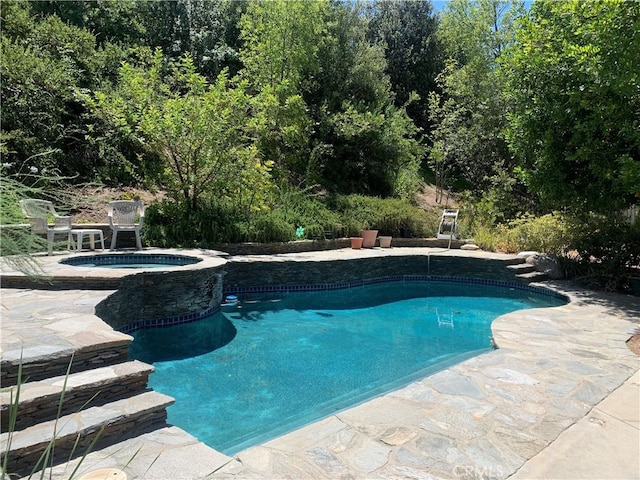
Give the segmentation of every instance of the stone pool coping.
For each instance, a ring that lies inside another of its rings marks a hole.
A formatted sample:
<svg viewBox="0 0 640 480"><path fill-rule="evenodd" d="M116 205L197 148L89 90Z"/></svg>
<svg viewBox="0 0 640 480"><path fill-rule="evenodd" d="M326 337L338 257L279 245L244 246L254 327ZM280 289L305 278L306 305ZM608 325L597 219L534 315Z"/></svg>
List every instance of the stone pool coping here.
<svg viewBox="0 0 640 480"><path fill-rule="evenodd" d="M78 288L103 289L115 289L119 280L124 277L145 272L156 273L160 270L183 271L190 271L223 266L226 262L227 254L219 251L198 249L166 249L146 248L141 250L94 251L80 252L55 252L51 255L35 255L40 268L38 282L44 288L53 281L53 286L57 284L64 288ZM89 267L64 264L61 260L105 255L124 256L141 254L152 255L188 256L199 258L199 262L186 265L168 265L159 269L155 267L130 269L124 268ZM3 288L28 288L34 285L32 280L23 273L15 269L3 257L0 261L0 275Z"/></svg>
<svg viewBox="0 0 640 480"><path fill-rule="evenodd" d="M640 324L640 301L634 297L582 291L563 281L543 284L571 298L570 304L559 307L512 312L493 321L492 330L499 349L474 358L412 384L230 457L219 454L173 426L88 455L79 474L99 468L123 468L139 445L144 449L125 469L131 478L435 478L505 478L515 473L516 478L638 478L639 409L640 359L628 350L624 342ZM86 335L109 334L110 328L93 315L93 306L111 292L76 291L2 290L3 323L1 343L3 355L21 343L43 351L57 343L69 346ZM428 249L405 249L358 251L347 250L275 256L270 261L324 259L364 256L408 254L404 250L423 256ZM453 251L437 254L485 257L486 253ZM252 261L259 259L249 256L233 260ZM53 478L65 478L58 469ZM599 410L609 399L612 406ZM613 411L625 407L623 413Z"/></svg>

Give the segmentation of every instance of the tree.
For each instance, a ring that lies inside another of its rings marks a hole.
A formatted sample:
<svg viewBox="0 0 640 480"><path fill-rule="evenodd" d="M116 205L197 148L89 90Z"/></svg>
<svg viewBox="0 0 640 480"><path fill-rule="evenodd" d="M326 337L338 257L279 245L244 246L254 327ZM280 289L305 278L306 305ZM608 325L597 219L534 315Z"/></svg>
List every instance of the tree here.
<svg viewBox="0 0 640 480"><path fill-rule="evenodd" d="M522 175L529 188L536 193L547 208L568 208L576 212L609 212L635 203L640 189L640 32L640 3L618 0L587 2L536 2L518 32L517 41L505 61L507 92L514 106L509 119L508 139L511 147L521 160Z"/></svg>
<svg viewBox="0 0 640 480"><path fill-rule="evenodd" d="M439 22L430 0L377 0L372 3L370 9L371 19L369 23L368 38L373 42L381 42L384 47L385 57L387 65L385 71L389 76L396 106L401 107L406 105L407 113L424 132L430 131L428 94L439 89L436 78L443 67L443 53L441 43L437 35ZM411 101L412 93L416 93L418 97Z"/></svg>
<svg viewBox="0 0 640 480"><path fill-rule="evenodd" d="M116 75L121 62L134 53L109 43L97 47L95 37L87 30L65 23L57 15L35 16L31 10L34 2L6 1L0 4L2 19L2 140L6 148L4 163L12 163L14 172L26 162L43 173L58 174L81 181L108 180L131 180L122 165L123 156L132 150L126 145L113 145L110 138L98 131L76 93L106 86ZM144 49L136 49L134 56L145 56ZM39 154L46 151L51 153L45 156Z"/></svg>
<svg viewBox="0 0 640 480"><path fill-rule="evenodd" d="M74 144L83 126L76 109L79 105L74 96L76 86L86 87L92 83L96 69L95 39L87 31L66 25L53 15L42 22L34 22L27 2L2 2L1 7L3 25L2 38L2 83L1 88L2 110L2 132L6 150L3 162L13 164L13 171L20 169L27 160L40 171L47 169L56 169L65 174L74 174L75 165L64 165L64 155ZM35 154L53 150L53 155L41 156Z"/></svg>
<svg viewBox="0 0 640 480"><path fill-rule="evenodd" d="M394 106L389 77L385 72L386 66L383 47L379 44L373 46L366 37L368 19L359 4L337 3L332 4L327 23L327 31L318 52L318 67L307 80L304 96L315 125L311 138L312 150L306 176L333 192L348 193L366 193L383 196L398 195L409 197L416 191L418 183L418 171L423 152L422 146L417 139L419 131L406 113L405 108Z"/></svg>
<svg viewBox="0 0 640 480"><path fill-rule="evenodd" d="M116 126L123 134L134 138L143 145L147 152L162 159L165 174L159 180L170 196L181 204L185 211L198 211L203 199L213 195L229 198L249 209L264 202L264 194L270 187L270 162L261 160L256 144L257 132L262 122L263 109L246 92L246 82L231 87L225 71L210 85L203 76L197 73L192 60L187 56L177 63L170 66L169 75L163 79L163 57L158 50L151 68L137 68L125 63L121 69L121 82L116 92L97 92L86 100L94 110Z"/></svg>
<svg viewBox="0 0 640 480"><path fill-rule="evenodd" d="M276 173L280 179L303 184L309 155L309 136L311 124L304 101L300 93L302 84L308 72L316 70L317 55L324 28L324 16L328 3L324 1L307 2L303 0L287 1L283 0L271 1L260 0L250 3L240 23L244 46L240 56L245 68L240 74L262 100L263 105L270 105L270 115L265 117L260 144L263 156L274 161L277 168Z"/></svg>
<svg viewBox="0 0 640 480"><path fill-rule="evenodd" d="M430 155L432 165L440 174L436 182L440 189L447 186L444 182L449 177L458 177L466 180L473 193L481 193L495 186L494 178L503 178L514 166L503 135L508 107L502 95L502 82L499 72L499 60L506 47L513 41L516 27L515 20L523 12L521 3L501 0L451 0L442 17L439 33L448 55L446 66L438 80L443 94L432 93L430 97L430 116L435 125L432 134L433 148Z"/></svg>
<svg viewBox="0 0 640 480"><path fill-rule="evenodd" d="M115 43L127 45L140 44L145 34L145 29L141 22L142 3L134 0L87 1L81 0L41 0L32 3L33 12L38 15L45 16L50 16L54 15L67 24L89 31L94 35L99 46L109 43Z"/></svg>
<svg viewBox="0 0 640 480"><path fill-rule="evenodd" d="M198 72L212 80L227 67L232 77L241 69L242 64L239 58L240 38L237 24L248 3L231 0L175 0L169 1L136 2L141 5L141 22L145 29L145 44L153 48L161 48L165 57L172 60L178 60L187 52L193 60Z"/></svg>
<svg viewBox="0 0 640 480"><path fill-rule="evenodd" d="M257 0L250 3L241 20L241 33L244 43L241 58L245 67L244 75L257 91L265 87L275 87L287 84L290 92L298 93L305 72L314 70L323 32L325 27L324 16L328 5L327 1L283 0Z"/></svg>

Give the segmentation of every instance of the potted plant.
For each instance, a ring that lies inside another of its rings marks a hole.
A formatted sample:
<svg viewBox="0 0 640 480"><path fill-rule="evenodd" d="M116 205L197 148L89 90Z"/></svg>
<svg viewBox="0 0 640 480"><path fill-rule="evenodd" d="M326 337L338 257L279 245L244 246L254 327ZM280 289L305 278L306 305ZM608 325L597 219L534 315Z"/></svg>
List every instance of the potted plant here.
<svg viewBox="0 0 640 480"><path fill-rule="evenodd" d="M378 233L378 230L366 229L362 229L360 234L363 239L362 248L373 248L375 245Z"/></svg>
<svg viewBox="0 0 640 480"><path fill-rule="evenodd" d="M382 248L391 248L392 236L382 235L378 236L379 246Z"/></svg>
<svg viewBox="0 0 640 480"><path fill-rule="evenodd" d="M351 248L354 249L358 249L362 248L363 242L363 238L361 237L350 237L351 244Z"/></svg>

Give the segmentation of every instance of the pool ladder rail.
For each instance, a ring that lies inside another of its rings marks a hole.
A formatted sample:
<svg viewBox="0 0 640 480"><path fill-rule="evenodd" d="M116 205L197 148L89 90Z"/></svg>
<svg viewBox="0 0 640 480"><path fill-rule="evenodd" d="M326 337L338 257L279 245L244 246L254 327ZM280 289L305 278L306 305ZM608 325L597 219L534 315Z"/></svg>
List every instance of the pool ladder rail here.
<svg viewBox="0 0 640 480"><path fill-rule="evenodd" d="M440 315L438 310L436 307L436 314L438 323L438 327L445 327L453 329L454 327L453 315L453 311L450 312L448 318L445 317Z"/></svg>

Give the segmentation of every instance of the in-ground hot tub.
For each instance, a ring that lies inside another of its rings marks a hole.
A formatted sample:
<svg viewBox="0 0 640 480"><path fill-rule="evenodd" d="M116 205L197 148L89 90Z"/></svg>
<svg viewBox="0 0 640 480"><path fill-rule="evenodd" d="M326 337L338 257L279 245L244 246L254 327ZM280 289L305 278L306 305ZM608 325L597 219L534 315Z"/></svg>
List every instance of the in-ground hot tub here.
<svg viewBox="0 0 640 480"><path fill-rule="evenodd" d="M174 266L179 266L192 265L202 261L202 259L197 257L184 255L166 254L129 253L125 254L113 253L115 254L101 254L85 256L72 257L59 261L63 264L80 267L103 268L127 268L131 269L150 268L164 268Z"/></svg>

